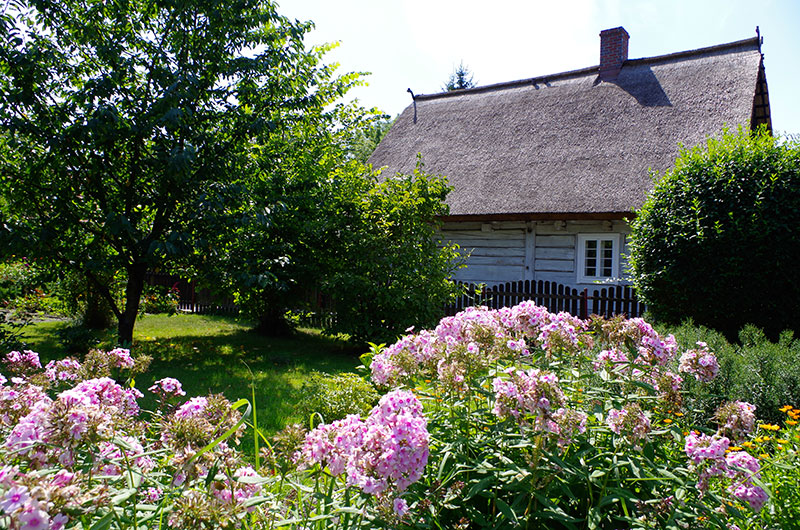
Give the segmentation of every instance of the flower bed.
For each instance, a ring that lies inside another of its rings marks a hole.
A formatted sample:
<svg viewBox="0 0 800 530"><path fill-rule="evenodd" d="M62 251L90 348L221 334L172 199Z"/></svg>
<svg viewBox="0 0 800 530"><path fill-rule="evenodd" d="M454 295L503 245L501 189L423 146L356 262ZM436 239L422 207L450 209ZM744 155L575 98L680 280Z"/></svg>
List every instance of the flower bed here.
<svg viewBox="0 0 800 530"><path fill-rule="evenodd" d="M410 332L388 348L378 347L364 357L373 381L385 394L367 417L352 415L309 431L292 425L268 441L256 430L258 452L245 455L237 446L248 425L250 405L245 399L233 404L222 396L186 397L178 380L164 377L149 388L159 400L156 411L139 410L141 393L129 383L148 363L125 350L93 351L83 360L65 359L41 366L35 352L10 352L4 359L0 381L0 527L29 530L48 528L372 528L376 527L457 528L521 527L536 528L757 528L793 524L800 513L797 455L799 409L785 407L786 425L757 424L755 407L739 401L722 405L713 418L700 418L682 405L684 377L706 383L718 374L716 359L704 344L680 353L672 336L662 337L642 319L582 320L527 303L499 310L473 308L442 320L436 329Z"/></svg>

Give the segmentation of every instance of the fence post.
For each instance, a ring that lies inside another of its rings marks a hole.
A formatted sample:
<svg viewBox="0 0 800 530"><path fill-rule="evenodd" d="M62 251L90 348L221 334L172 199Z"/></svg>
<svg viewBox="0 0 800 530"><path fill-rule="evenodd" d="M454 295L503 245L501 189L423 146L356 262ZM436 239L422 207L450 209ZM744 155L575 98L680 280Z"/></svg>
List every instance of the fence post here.
<svg viewBox="0 0 800 530"><path fill-rule="evenodd" d="M588 319L588 289L584 288L581 294L580 307L580 319Z"/></svg>

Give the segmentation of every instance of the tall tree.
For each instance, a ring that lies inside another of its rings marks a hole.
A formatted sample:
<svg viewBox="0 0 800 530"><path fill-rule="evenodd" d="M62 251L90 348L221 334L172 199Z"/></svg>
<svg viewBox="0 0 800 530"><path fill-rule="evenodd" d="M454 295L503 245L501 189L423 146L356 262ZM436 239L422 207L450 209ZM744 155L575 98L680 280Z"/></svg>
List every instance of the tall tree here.
<svg viewBox="0 0 800 530"><path fill-rule="evenodd" d="M295 141L307 116L324 116L326 108L358 80L355 74L335 78L332 69L319 63L326 48L307 49L302 38L312 25L283 18L269 0L196 0L187 3L170 0L124 0L109 2L83 2L75 0L10 0L0 20L0 153L0 249L39 257L55 268L73 269L86 277L110 306L117 319L119 342L130 344L146 271L156 267L167 269L221 250L210 248L209 226L223 231L236 218L229 214L249 215L246 180L271 170L264 156L255 156L265 149L277 156L270 164L277 165L287 137ZM120 304L109 287L109 278L124 276L124 301Z"/></svg>
<svg viewBox="0 0 800 530"><path fill-rule="evenodd" d="M459 64L450 75L442 90L445 91L449 91L472 88L476 86L473 73L464 65L462 60Z"/></svg>

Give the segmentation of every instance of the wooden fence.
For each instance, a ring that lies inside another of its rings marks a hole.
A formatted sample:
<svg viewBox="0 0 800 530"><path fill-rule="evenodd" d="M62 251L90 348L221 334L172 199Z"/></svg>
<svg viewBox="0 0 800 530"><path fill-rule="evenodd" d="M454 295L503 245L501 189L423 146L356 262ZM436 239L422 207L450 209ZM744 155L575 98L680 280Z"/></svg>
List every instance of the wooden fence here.
<svg viewBox="0 0 800 530"><path fill-rule="evenodd" d="M611 286L580 290L553 282L540 280L535 282L527 280L500 284L480 290L476 284L463 283L466 292L446 308L446 315L453 315L467 307L475 305L482 305L494 309L513 306L527 300L531 300L553 312L565 311L584 319L593 314L609 317L622 314L630 318L641 316L646 308L636 297L634 288L627 286Z"/></svg>
<svg viewBox="0 0 800 530"><path fill-rule="evenodd" d="M202 314L212 313L217 314L236 314L239 310L232 296L222 297L214 294L210 289L197 287L197 282L181 278L177 276L153 273L148 273L145 280L146 284L152 286L160 286L177 289L179 293L179 300L178 311Z"/></svg>

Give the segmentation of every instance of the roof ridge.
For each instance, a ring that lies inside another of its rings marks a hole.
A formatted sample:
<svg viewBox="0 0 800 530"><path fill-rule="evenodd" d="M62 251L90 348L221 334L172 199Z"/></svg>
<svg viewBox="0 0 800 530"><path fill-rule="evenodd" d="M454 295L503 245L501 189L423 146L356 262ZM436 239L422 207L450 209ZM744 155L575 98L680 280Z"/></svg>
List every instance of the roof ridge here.
<svg viewBox="0 0 800 530"><path fill-rule="evenodd" d="M430 94L418 94L414 96L414 100L423 100L444 98L477 93L493 91L534 84L542 84L546 85L551 81L583 76L589 74L598 72L599 65L552 74L523 79L491 84L472 88L462 89ZM623 65L652 63L707 54L711 52L721 52L738 48L748 45L754 45L760 50L760 36L701 48L656 56L626 60Z"/></svg>

